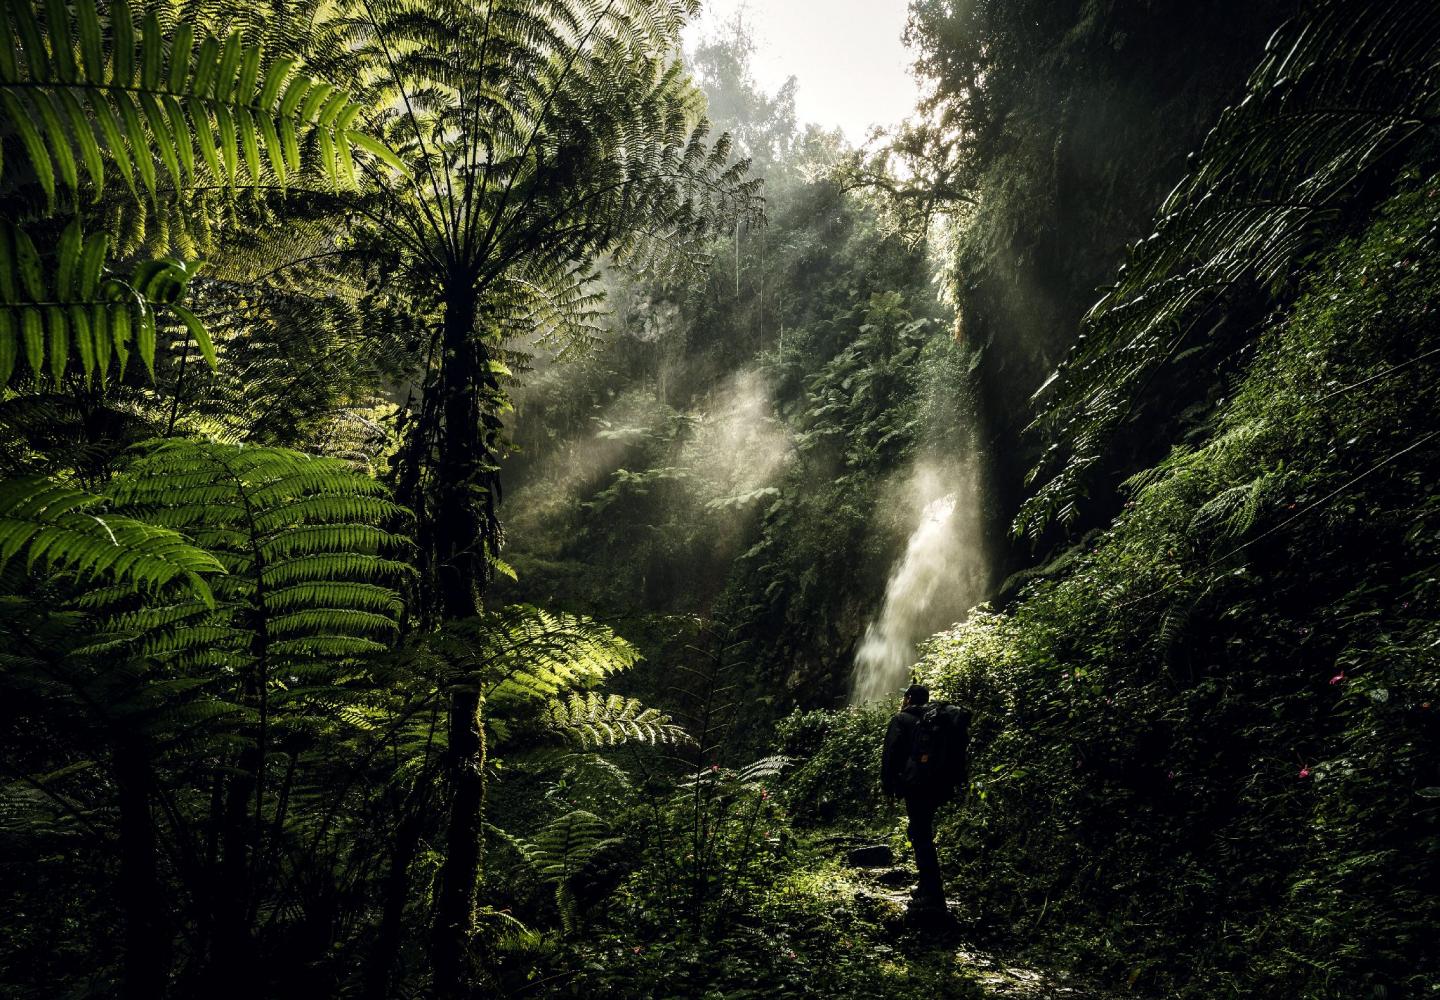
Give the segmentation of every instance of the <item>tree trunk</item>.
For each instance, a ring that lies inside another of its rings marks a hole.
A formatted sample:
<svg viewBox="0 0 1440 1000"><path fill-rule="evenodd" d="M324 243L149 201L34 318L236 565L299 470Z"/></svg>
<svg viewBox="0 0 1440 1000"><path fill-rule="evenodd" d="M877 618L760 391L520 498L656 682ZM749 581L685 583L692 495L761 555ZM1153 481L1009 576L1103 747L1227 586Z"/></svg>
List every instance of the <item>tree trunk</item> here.
<svg viewBox="0 0 1440 1000"><path fill-rule="evenodd" d="M445 1000L465 996L470 975L470 945L475 933L476 885L480 872L485 784L484 780L485 750L480 695L474 691L457 691L451 698L449 732L451 802L446 857L441 871L433 934L433 955L436 997Z"/></svg>
<svg viewBox="0 0 1440 1000"><path fill-rule="evenodd" d="M453 295L446 300L439 390L442 425L438 428L433 569L442 621L474 617L490 570L489 557L499 543L498 484L495 449L500 424L493 411L501 393L486 352L474 329L475 301L469 293ZM435 995L442 1000L466 995L470 973L470 947L475 931L476 884L480 873L486 756L480 691L472 684L460 684L452 691L449 706L447 771L450 799L445 858L441 868L432 934Z"/></svg>
<svg viewBox="0 0 1440 1000"><path fill-rule="evenodd" d="M251 879L251 808L255 786L254 775L259 765L259 748L247 747L241 754L225 798L220 840L221 852L214 885L212 926L214 931L207 989L215 997L246 997L255 995L251 990L256 972L253 930L250 915L252 890Z"/></svg>
<svg viewBox="0 0 1440 1000"><path fill-rule="evenodd" d="M401 804L402 813L396 834L384 887L382 920L367 976L366 993L367 1000L385 1000L389 992L389 985L403 938L403 918L410 885L408 871L417 853L424 827L425 798L417 792Z"/></svg>
<svg viewBox="0 0 1440 1000"><path fill-rule="evenodd" d="M171 931L166 919L167 910L156 866L156 836L150 801L152 780L150 755L145 741L136 735L123 735L114 750L114 768L118 794L120 855L119 898L125 921L125 944L122 997L126 1000L157 1000L166 993L171 961Z"/></svg>

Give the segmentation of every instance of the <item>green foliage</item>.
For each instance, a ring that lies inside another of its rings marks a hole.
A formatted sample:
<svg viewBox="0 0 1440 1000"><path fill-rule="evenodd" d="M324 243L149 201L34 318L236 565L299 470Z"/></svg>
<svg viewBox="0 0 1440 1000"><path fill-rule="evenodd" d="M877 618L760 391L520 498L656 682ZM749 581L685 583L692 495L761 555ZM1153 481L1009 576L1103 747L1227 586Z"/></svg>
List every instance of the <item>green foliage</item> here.
<svg viewBox="0 0 1440 1000"><path fill-rule="evenodd" d="M1113 976L1177 995L1212 996L1217 989L1325 996L1424 991L1439 973L1422 945L1435 908L1411 887L1423 883L1436 840L1433 706L1440 686L1434 655L1436 398L1434 387L1437 179L1412 175L1360 238L1341 242L1306 268L1303 295L1265 334L1211 432L1133 479L1126 511L1049 578L1031 580L1007 612L983 611L932 643L919 671L943 696L975 705L974 796L948 834L957 881L972 890L987 924L1052 927L1056 941L1077 934L1096 942L1076 954Z"/></svg>
<svg viewBox="0 0 1440 1000"><path fill-rule="evenodd" d="M105 499L41 477L26 477L0 482L0 572L14 558L23 557L27 572L65 573L82 586L97 581L158 595L172 584L212 608L215 600L203 574L224 572L224 567L214 556L190 543L178 531L104 511Z"/></svg>
<svg viewBox="0 0 1440 1000"><path fill-rule="evenodd" d="M512 710L547 702L573 689L592 686L634 665L639 653L610 629L581 616L550 612L531 606L515 606L491 611L478 618L452 623L432 642L432 647L460 670L460 683L478 685L491 705Z"/></svg>
<svg viewBox="0 0 1440 1000"><path fill-rule="evenodd" d="M847 151L837 135L796 124L792 89L757 91L742 21L696 53L713 117L736 134L711 143L700 91L675 55L692 0L318 0L128 5L45 0L0 11L0 905L14 917L0 948L5 995L712 996L978 996L966 955L904 930L897 878L846 871L835 854L862 834L902 846L896 809L875 788L886 711L792 711L834 702L907 524L903 485L932 465L1000 466L994 521L1013 512L1016 416L1125 238L1133 237L1282 4L912 3L911 34L934 92L885 150ZM970 935L1002 945L1047 947L1068 963L1152 994L1419 995L1440 977L1428 944L1437 831L1440 405L1434 391L1440 187L1433 145L1437 16L1427 8L1325 0L1276 37L1244 100L1222 118L1051 389L1049 484L1020 516L1024 528L1107 516L1078 502L1093 483L1129 506L925 646L918 676L975 710L971 795L945 812L941 852ZM507 498L516 572L501 556L501 474L523 486ZM772 168L768 228L743 158Z"/></svg>
<svg viewBox="0 0 1440 1000"><path fill-rule="evenodd" d="M139 264L128 282L105 272L115 235L82 220L83 214L105 214L104 191L109 172L118 170L134 202L146 199L154 206L198 192L283 187L302 171L302 145L334 184L355 181L353 146L392 160L388 149L352 127L363 109L332 85L295 72L295 58L269 60L237 30L222 41L184 20L166 24L156 9L137 20L125 0L115 0L102 20L97 4L11 3L0 18L0 112L9 131L18 135L26 158L0 166L0 190L6 218L0 238L0 387L8 384L22 354L38 380L47 354L49 372L58 386L74 356L79 358L87 384L98 370L103 385L113 353L122 378L132 348L155 377L157 306L185 328L213 369L217 357L204 322L180 303L199 264L165 259ZM56 192L71 194L74 216L61 235L27 231L14 223L43 224L60 210ZM209 204L203 197L188 213L208 222ZM54 241L53 261L37 252L35 240ZM44 194L45 210L37 211L30 185ZM86 210L80 196L87 188L96 207Z"/></svg>
<svg viewBox="0 0 1440 1000"><path fill-rule="evenodd" d="M9 5L0 30L0 101L9 124L19 134L36 181L53 209L58 188L79 195L82 186L81 165L97 200L105 188L107 158L134 195L137 176L149 200L155 201L165 181L176 192L200 180L229 189L273 183L282 187L302 170L302 146L333 184L356 179L352 148L359 146L380 157L393 158L383 146L352 127L362 110L344 92L296 71L294 57L265 60L261 47L247 43L239 30L221 40L187 21L165 24L158 9L147 10L138 20L126 0L113 0L103 21L95 4L44 4L38 12L26 1Z"/></svg>
<svg viewBox="0 0 1440 1000"><path fill-rule="evenodd" d="M1129 243L1154 231L1154 210L1186 171L1185 156L1200 144L1221 109L1236 98L1270 34L1296 7L1276 0L1212 0L1207 4L1112 2L1081 4L1026 0L992 3L917 0L911 4L908 34L927 93L916 121L898 134L893 156L909 166L912 178L934 182L956 219L943 250L946 284L956 303L956 337L977 354L974 388L987 437L996 507L990 524L998 542L1025 496L1025 473L1058 457L1039 436L1024 431L1037 418L1032 396L1072 345L1099 286L1109 285ZM1106 463L1086 481L1091 497L1081 531L1103 521L1117 502L1113 484L1153 458L1154 436L1158 423L1141 417L1106 450ZM1196 365L1185 379L1149 386L1147 400L1195 399ZM913 183L900 192L901 212L922 210L935 199L929 184ZM1015 544L1006 571L1024 567L1028 556Z"/></svg>
<svg viewBox="0 0 1440 1000"><path fill-rule="evenodd" d="M665 905L671 917L701 939L722 934L733 914L746 908L765 881L768 868L785 852L784 838L777 835L773 824L780 816L771 788L791 761L776 754L733 769L714 764L700 768L686 778L662 815L663 829L654 836L648 870L640 876L670 887Z"/></svg>
<svg viewBox="0 0 1440 1000"><path fill-rule="evenodd" d="M777 728L777 743L783 752L799 763L784 781L783 794L795 820L800 823L825 824L874 818L886 805L880 789L880 759L889 712L884 709L851 709L838 712L815 711L794 713L782 720Z"/></svg>
<svg viewBox="0 0 1440 1000"><path fill-rule="evenodd" d="M221 562L227 572L215 582L217 614L146 643L146 654L196 655L217 666L227 651L244 670L259 670L262 686L272 678L328 680L326 663L384 650L396 634L403 606L394 585L403 581L409 567L393 557L404 553L405 538L382 528L404 512L385 497L384 487L337 461L280 450L177 441L158 445L134 463L110 490L119 505L160 526L184 533ZM169 626L175 614L165 610L158 619Z"/></svg>
<svg viewBox="0 0 1440 1000"><path fill-rule="evenodd" d="M8 384L22 356L37 381L47 370L58 388L77 354L87 383L97 374L103 386L109 376L111 355L118 360L116 376L122 378L132 349L137 352L153 378L157 338L157 317L162 309L184 324L213 368L216 354L207 330L194 314L179 304L200 265L171 259L141 262L128 280L103 274L109 240L103 232L85 237L77 220L66 227L55 247L55 263L49 274L29 234L7 222L0 223L0 385Z"/></svg>
<svg viewBox="0 0 1440 1000"><path fill-rule="evenodd" d="M0 16L0 569L5 634L24 639L3 656L6 834L36 879L5 880L7 902L49 913L75 902L88 912L66 926L99 944L85 971L136 996L173 990L272 992L302 965L341 991L384 995L400 957L437 910L437 937L490 949L489 965L545 940L465 895L481 877L434 879L436 863L478 859L484 791L493 769L549 766L535 743L659 752L688 745L687 732L631 695L602 694L596 686L632 666L638 653L611 631L581 616L441 601L435 560L415 574L409 512L355 465L273 446L300 444L382 470L406 432L397 483L413 498L441 497L441 514L418 521L418 551L443 554L471 584L506 568L499 558L493 465L507 389L528 371L529 353L504 346L511 338L561 350L594 334L602 301L591 271L601 254L635 268L689 268L703 260L697 242L718 219L756 218L759 194L727 144L707 141L695 89L670 52L688 5L633 3L8 5ZM546 823L519 828L539 865L580 863L584 831ZM36 990L76 981L62 962L32 963ZM471 973L438 971L434 988L459 989ZM32 954L42 938L27 933L9 954ZM181 985L175 943L192 948ZM490 503L490 520L467 522L467 511ZM453 621L413 613L443 604Z"/></svg>
<svg viewBox="0 0 1440 1000"><path fill-rule="evenodd" d="M683 728L671 722L664 714L637 701L617 694L603 695L597 691L571 694L568 699L553 702L546 707L546 726L568 741L585 750L614 746L628 742L640 742L658 745L675 745L691 742L691 737Z"/></svg>
<svg viewBox="0 0 1440 1000"><path fill-rule="evenodd" d="M88 851L122 831L125 919L132 927L160 893L187 900L173 912L193 926L206 922L248 935L261 913L277 913L284 888L268 874L270 864L318 877L330 864L314 854L334 828L336 811L354 796L355 769L374 771L370 756L387 743L400 758L414 683L374 672L374 656L394 642L402 609L398 588L410 574L403 537L384 528L404 515L373 480L336 461L285 451L176 440L143 447L100 497L33 477L4 483L7 555L25 552L35 572L18 595L6 576L3 623L16 644L0 665L8 757L16 734L28 734L31 744L6 771L3 797L20 811L12 836L26 856L78 836ZM163 875L137 843L154 842L163 821L164 835L189 844L209 830L215 846L208 854L186 852ZM111 876L88 865L61 869L32 859L57 884ZM149 813L151 799L169 805L162 816ZM145 974L170 977L164 966ZM162 938L154 954L169 954Z"/></svg>
<svg viewBox="0 0 1440 1000"><path fill-rule="evenodd" d="M1031 476L1042 484L1017 515L1016 531L1037 536L1051 521L1074 522L1089 479L1120 427L1135 418L1153 419L1157 401L1146 393L1160 375L1180 378L1237 338L1224 308L1247 290L1275 295L1288 286L1297 259L1355 217L1346 210L1368 190L1381 191L1410 151L1427 142L1427 123L1440 109L1440 13L1428 2L1369 5L1334 1L1315 5L1275 34L1250 79L1244 99L1223 114L1205 140L1187 176L1162 204L1156 232L1134 245L1114 284L1086 316L1086 334L1043 390L1044 409L1037 423L1053 444Z"/></svg>
<svg viewBox="0 0 1440 1000"><path fill-rule="evenodd" d="M542 881L554 887L556 902L566 932L572 932L578 927L578 917L571 881L598 852L619 842L609 835L608 825L594 814L578 809L559 818L540 831L534 839L510 838Z"/></svg>

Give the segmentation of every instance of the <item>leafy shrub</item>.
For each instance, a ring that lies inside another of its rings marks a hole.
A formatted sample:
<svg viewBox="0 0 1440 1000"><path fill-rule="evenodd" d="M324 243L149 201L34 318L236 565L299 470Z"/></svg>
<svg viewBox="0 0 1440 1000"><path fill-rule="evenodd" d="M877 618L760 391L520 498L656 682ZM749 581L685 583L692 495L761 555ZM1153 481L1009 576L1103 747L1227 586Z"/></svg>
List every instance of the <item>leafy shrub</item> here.
<svg viewBox="0 0 1440 1000"><path fill-rule="evenodd" d="M797 823L832 823L841 818L873 818L879 814L884 803L879 784L880 762L885 730L890 712L876 708L853 708L838 712L814 711L793 713L778 724L777 737L781 752L802 762L784 780L784 796Z"/></svg>

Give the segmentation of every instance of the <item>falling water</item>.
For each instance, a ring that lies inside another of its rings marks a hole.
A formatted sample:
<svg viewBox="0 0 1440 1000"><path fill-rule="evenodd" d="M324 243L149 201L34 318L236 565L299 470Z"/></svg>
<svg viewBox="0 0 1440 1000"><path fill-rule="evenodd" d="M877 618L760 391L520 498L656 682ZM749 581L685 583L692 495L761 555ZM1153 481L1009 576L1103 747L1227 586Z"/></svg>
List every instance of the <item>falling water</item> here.
<svg viewBox="0 0 1440 1000"><path fill-rule="evenodd" d="M985 568L977 533L981 531L974 476L963 476L963 488L937 496L935 476L921 474L918 489L930 497L888 581L880 613L869 623L855 658L851 703L862 704L894 696L905 683L908 668L915 660L917 644L938 629L953 622L981 598L985 584Z"/></svg>

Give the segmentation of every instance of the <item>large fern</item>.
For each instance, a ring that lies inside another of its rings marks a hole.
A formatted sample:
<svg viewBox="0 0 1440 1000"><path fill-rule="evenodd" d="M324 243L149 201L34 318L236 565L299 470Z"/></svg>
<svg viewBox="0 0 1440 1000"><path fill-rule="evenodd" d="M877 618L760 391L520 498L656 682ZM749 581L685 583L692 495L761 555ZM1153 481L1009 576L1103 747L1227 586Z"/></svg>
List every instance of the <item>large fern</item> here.
<svg viewBox="0 0 1440 1000"><path fill-rule="evenodd" d="M381 745L401 751L408 718L424 700L405 679L376 673L373 654L394 642L402 615L405 540L389 528L405 517L373 480L338 461L282 450L172 440L143 447L100 498L31 478L0 485L0 550L52 571L36 599L10 598L0 603L0 627L20 622L23 636L46 636L46 648L23 642L0 658L0 693L64 707L95 732L60 755L122 773L122 757L147 774L167 808L165 824L178 844L213 837L207 856L184 855L178 870L192 918L223 928L225 947L252 934L256 921L285 904L276 869L314 872L316 849L333 850L337 813L373 802L373 792L354 789L353 772L384 779L386 772L367 763ZM105 783L22 769L24 781L60 802L72 803L76 787L105 789ZM148 805L145 801L123 814L148 826ZM210 957L231 976L231 958ZM78 804L69 811L83 821L90 813ZM212 794L193 794L202 781Z"/></svg>
<svg viewBox="0 0 1440 1000"><path fill-rule="evenodd" d="M81 231L82 193L99 203L110 175L117 171L141 211L198 190L226 192L286 187L303 169L316 168L335 187L354 184L356 148L400 166L387 149L355 128L363 108L335 86L296 72L296 58L268 59L237 30L222 41L187 21L163 20L158 8L147 11L137 24L127 0L114 0L103 19L95 0L67 4L8 3L0 15L0 124L25 154L0 163L0 193L11 219L0 242L0 386L8 381L22 353L38 376L43 356L58 383L74 351L88 380L96 369L105 379L112 350L122 363L135 348L153 376L156 309L160 305L194 337L207 362L216 361L204 324L179 303L196 266L169 259L144 265L129 282L103 272L111 244L96 224L87 238ZM75 219L54 244L54 255L35 251L53 240L42 219L56 213L62 193L72 196ZM181 218L207 223L211 211L203 202L185 204Z"/></svg>
<svg viewBox="0 0 1440 1000"><path fill-rule="evenodd" d="M164 309L186 326L207 362L214 366L215 352L209 334L194 314L179 304L198 265L170 259L142 262L128 279L104 275L109 240L103 232L85 237L77 220L66 227L55 249L56 266L47 273L34 243L24 230L0 221L0 387L8 382L22 353L37 379L47 368L58 388L75 354L79 358L87 383L97 374L103 384L108 378L112 355L118 359L118 375L123 376L132 349L137 353L153 377L157 335L157 315Z"/></svg>
<svg viewBox="0 0 1440 1000"><path fill-rule="evenodd" d="M176 441L151 447L110 489L117 503L149 522L183 532L218 559L227 572L214 584L218 608L193 636L170 635L149 651L182 652L211 659L233 656L235 665L255 671L262 685L276 679L332 681L331 663L384 650L395 635L403 608L396 589L409 567L394 557L402 552L405 540L384 527L404 514L375 481L336 461L283 450Z"/></svg>
<svg viewBox="0 0 1440 1000"><path fill-rule="evenodd" d="M513 845L542 881L552 887L564 930L568 933L574 931L579 922L579 913L572 886L573 880L600 851L620 843L619 839L611 835L609 824L593 813L583 810L575 810L556 819L530 839L500 833Z"/></svg>
<svg viewBox="0 0 1440 1000"><path fill-rule="evenodd" d="M353 128L362 109L341 90L297 71L292 56L266 62L259 46L246 44L239 30L220 40L186 21L165 25L154 8L137 23L127 0L112 0L103 22L94 0L69 6L50 0L38 11L27 2L10 3L0 23L0 104L23 146L35 179L52 205L59 190L78 194L86 179L97 197L104 187L109 163L133 191L157 200L164 180L175 191L202 181L230 188L268 184L284 185L302 169L302 146L331 183L354 183L354 147L392 158L377 142Z"/></svg>

